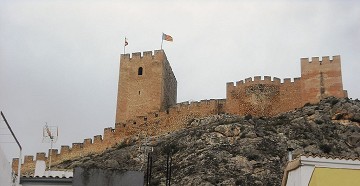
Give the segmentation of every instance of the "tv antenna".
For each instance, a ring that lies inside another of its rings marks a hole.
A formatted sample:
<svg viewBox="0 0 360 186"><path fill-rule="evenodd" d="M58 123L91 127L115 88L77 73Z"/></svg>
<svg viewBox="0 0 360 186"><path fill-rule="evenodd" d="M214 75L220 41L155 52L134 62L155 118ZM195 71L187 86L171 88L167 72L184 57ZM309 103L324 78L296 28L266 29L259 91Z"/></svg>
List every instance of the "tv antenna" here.
<svg viewBox="0 0 360 186"><path fill-rule="evenodd" d="M44 127L43 128L43 139L42 141L46 143L50 143L51 145L50 144L49 161L49 172L51 169L51 161L52 155L53 143L57 143L56 142L58 138L58 127L56 126L49 126L48 127L47 122L44 123L46 123Z"/></svg>

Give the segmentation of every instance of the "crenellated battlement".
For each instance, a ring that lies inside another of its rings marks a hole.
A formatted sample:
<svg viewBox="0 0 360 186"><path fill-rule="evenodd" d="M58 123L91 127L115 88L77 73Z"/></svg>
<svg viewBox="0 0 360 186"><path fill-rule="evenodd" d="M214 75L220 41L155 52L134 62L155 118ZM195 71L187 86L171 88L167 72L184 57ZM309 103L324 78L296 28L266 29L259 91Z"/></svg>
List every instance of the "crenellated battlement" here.
<svg viewBox="0 0 360 186"><path fill-rule="evenodd" d="M46 153L42 152L38 153L36 155L36 160L44 160L45 162L46 158Z"/></svg>
<svg viewBox="0 0 360 186"><path fill-rule="evenodd" d="M33 162L34 156L32 155L25 155L24 158L24 163L26 163Z"/></svg>
<svg viewBox="0 0 360 186"><path fill-rule="evenodd" d="M260 84L278 85L280 86L284 84L291 84L298 83L300 82L300 78L293 78L293 80L290 78L286 78L281 81L281 79L276 77L266 76L263 77L259 76L254 76L254 78L249 77L244 80L238 81L237 81L234 86L234 82L229 82L227 83L227 87L228 89L241 88L251 85Z"/></svg>
<svg viewBox="0 0 360 186"><path fill-rule="evenodd" d="M68 154L70 151L70 147L68 145L64 145L62 146L61 147L60 153L61 152L63 154Z"/></svg>
<svg viewBox="0 0 360 186"><path fill-rule="evenodd" d="M280 84L285 85L292 85L300 83L301 79L302 78L284 78L282 83Z"/></svg>
<svg viewBox="0 0 360 186"><path fill-rule="evenodd" d="M91 144L92 146L92 139L90 138L86 138L85 140L84 138L83 147L85 148L90 146Z"/></svg>
<svg viewBox="0 0 360 186"><path fill-rule="evenodd" d="M48 149L48 153L42 152L37 152L35 159L33 155L28 155L24 156L24 160L22 166L22 170L25 171L33 168L37 160L42 160L48 162L49 160L49 154L51 154L52 160L52 164L55 165L65 160L72 159L72 158L93 153L99 153L112 146L116 144L117 141L121 140L119 136L115 136L115 129L109 127L104 129L104 138L100 135L96 135L93 139L89 138L84 139L83 143L72 143L72 146L64 145L60 147L60 153L58 149ZM19 159L14 157L12 166L14 170L17 170L17 164L15 163L19 161Z"/></svg>
<svg viewBox="0 0 360 186"><path fill-rule="evenodd" d="M155 50L154 52L152 51L145 51L141 53L142 52L137 52L130 54L121 54L120 58L122 63L127 62L133 62L146 61L156 59L160 59L166 56L163 50Z"/></svg>
<svg viewBox="0 0 360 186"><path fill-rule="evenodd" d="M337 56L332 56L332 58L331 58L328 56L323 56L321 60L320 59L319 57L312 57L311 60L308 58L301 58L301 60L300 60L302 65L323 65L336 63L340 63L340 55L335 55Z"/></svg>
<svg viewBox="0 0 360 186"><path fill-rule="evenodd" d="M238 88L242 88L246 86L260 84L277 85L281 86L282 85L286 85L296 83L300 83L300 79L302 78L284 78L282 81L280 78L268 76L264 76L263 78L260 76L255 76L253 80L250 76L250 78L246 78L245 80L237 81L234 86L234 82L227 82L226 85L227 88L230 89Z"/></svg>
<svg viewBox="0 0 360 186"><path fill-rule="evenodd" d="M116 123L115 126L115 131L113 132L117 133L118 131L128 127L131 126L142 124L151 120L155 119L171 117L181 115L188 115L192 113L213 114L217 114L218 110L217 109L219 104L225 104L227 100L223 99L212 99L208 100L192 101L187 101L179 103L168 108L167 110L163 111L154 112L150 112L142 116L139 116L131 119L124 122Z"/></svg>
<svg viewBox="0 0 360 186"><path fill-rule="evenodd" d="M219 101L216 99L211 99L209 100L192 101L187 101L179 103L171 107L172 108L174 107L182 109L180 108L186 108L197 107L206 106L211 104L215 104Z"/></svg>

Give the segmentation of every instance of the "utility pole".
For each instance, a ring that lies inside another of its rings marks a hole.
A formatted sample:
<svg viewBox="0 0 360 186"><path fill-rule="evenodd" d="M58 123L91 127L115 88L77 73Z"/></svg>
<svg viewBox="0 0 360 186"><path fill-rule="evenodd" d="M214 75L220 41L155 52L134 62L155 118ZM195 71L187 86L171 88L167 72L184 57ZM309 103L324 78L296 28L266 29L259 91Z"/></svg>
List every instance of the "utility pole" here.
<svg viewBox="0 0 360 186"><path fill-rule="evenodd" d="M171 184L171 167L172 159L171 155L172 157L171 149L167 154L167 166L166 181L166 186L170 186Z"/></svg>
<svg viewBox="0 0 360 186"><path fill-rule="evenodd" d="M152 154L150 151L148 154L147 167L146 182L146 186L150 186L151 184L151 179L152 175L151 177L152 171L152 160L153 162L152 158Z"/></svg>
<svg viewBox="0 0 360 186"><path fill-rule="evenodd" d="M11 134L15 140L20 150L19 155L18 171L18 175L17 180L18 184L20 184L21 166L21 163L22 159L21 161L22 151L22 147L19 142L10 126L2 111L1 110L1 115L6 124L8 128L11 133Z"/></svg>

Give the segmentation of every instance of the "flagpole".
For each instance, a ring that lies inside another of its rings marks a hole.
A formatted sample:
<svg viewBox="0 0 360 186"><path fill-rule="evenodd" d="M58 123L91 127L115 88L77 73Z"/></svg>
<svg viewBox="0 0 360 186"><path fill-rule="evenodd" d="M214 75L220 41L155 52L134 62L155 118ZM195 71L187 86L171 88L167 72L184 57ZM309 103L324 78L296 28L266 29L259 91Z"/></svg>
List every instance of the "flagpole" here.
<svg viewBox="0 0 360 186"><path fill-rule="evenodd" d="M126 41L126 37L125 36L124 49L124 53L125 55L125 51L126 43L125 45Z"/></svg>
<svg viewBox="0 0 360 186"><path fill-rule="evenodd" d="M161 51L162 49L162 48L164 37L163 38L164 34L163 32L162 34L162 38L161 36L162 40L161 45Z"/></svg>

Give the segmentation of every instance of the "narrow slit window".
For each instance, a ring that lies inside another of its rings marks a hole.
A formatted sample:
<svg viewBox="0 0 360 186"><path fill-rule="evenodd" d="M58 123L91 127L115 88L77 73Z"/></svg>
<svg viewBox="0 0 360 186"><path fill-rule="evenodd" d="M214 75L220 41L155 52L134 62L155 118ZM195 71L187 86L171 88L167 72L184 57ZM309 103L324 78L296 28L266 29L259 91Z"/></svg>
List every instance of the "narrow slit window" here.
<svg viewBox="0 0 360 186"><path fill-rule="evenodd" d="M139 67L138 71L138 75L142 75L143 73L143 68L141 67Z"/></svg>

